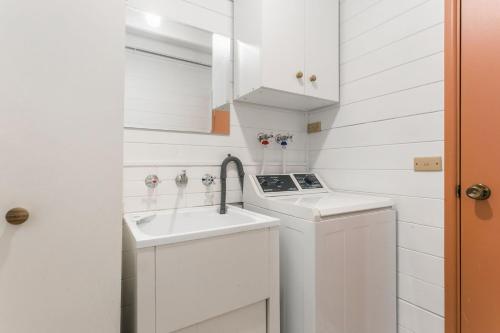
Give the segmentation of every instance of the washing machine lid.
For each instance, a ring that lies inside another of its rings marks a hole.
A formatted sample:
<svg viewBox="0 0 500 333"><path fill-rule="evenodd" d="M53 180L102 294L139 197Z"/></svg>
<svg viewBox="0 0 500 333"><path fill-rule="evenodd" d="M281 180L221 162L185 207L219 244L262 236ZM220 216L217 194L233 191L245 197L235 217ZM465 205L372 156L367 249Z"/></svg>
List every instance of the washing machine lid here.
<svg viewBox="0 0 500 333"><path fill-rule="evenodd" d="M305 219L319 220L328 218L332 216L337 215L382 208L390 207L394 205L393 200L389 198L352 194L340 192L330 192L325 194L318 194L276 197L269 200L276 201L274 206L283 213Z"/></svg>

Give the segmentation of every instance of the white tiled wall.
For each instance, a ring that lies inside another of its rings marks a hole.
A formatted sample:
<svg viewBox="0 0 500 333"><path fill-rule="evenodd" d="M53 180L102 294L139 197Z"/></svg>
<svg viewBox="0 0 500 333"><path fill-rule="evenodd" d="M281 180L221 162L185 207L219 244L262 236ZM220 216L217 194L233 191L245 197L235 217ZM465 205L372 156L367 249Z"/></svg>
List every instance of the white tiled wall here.
<svg viewBox="0 0 500 333"><path fill-rule="evenodd" d="M322 121L323 131L309 136L309 163L313 171L318 172L334 189L393 197L397 203L398 219L399 331L406 333L440 333L444 332L443 245L443 172L418 173L413 171L413 156L443 156L443 19L443 0L342 0L341 5L341 106L309 113L309 121Z"/></svg>

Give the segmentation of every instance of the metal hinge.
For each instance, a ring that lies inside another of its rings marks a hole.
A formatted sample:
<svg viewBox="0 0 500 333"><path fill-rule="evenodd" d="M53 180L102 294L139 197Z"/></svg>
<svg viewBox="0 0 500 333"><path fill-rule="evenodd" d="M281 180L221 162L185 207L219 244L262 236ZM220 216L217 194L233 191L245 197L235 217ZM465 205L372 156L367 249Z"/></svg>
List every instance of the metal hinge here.
<svg viewBox="0 0 500 333"><path fill-rule="evenodd" d="M456 186L456 194L459 199L461 196L461 186L460 184Z"/></svg>

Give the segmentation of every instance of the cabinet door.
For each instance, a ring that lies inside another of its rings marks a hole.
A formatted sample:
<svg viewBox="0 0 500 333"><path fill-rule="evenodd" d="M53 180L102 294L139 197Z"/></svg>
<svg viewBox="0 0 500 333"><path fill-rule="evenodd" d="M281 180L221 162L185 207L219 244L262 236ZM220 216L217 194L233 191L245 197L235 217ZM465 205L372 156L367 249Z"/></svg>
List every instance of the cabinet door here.
<svg viewBox="0 0 500 333"><path fill-rule="evenodd" d="M274 89L300 94L304 94L305 75L301 78L297 78L297 73L301 72L305 73L304 65L305 27L304 12L305 4L305 0L265 0L262 2L263 10L263 42L262 53L263 59L262 73L263 79L263 86Z"/></svg>
<svg viewBox="0 0 500 333"><path fill-rule="evenodd" d="M338 0L306 0L305 5L305 92L306 95L333 101L339 101L339 4Z"/></svg>
<svg viewBox="0 0 500 333"><path fill-rule="evenodd" d="M266 333L267 331L266 325L267 321L266 305L266 301L261 301L261 302L247 306L208 320L196 325L173 332L176 333L233 333L237 332L254 333Z"/></svg>
<svg viewBox="0 0 500 333"><path fill-rule="evenodd" d="M270 282L270 258L269 231L263 229L204 239L156 247L156 331L161 333L172 332L207 320L269 298ZM204 333L209 330L199 330Z"/></svg>

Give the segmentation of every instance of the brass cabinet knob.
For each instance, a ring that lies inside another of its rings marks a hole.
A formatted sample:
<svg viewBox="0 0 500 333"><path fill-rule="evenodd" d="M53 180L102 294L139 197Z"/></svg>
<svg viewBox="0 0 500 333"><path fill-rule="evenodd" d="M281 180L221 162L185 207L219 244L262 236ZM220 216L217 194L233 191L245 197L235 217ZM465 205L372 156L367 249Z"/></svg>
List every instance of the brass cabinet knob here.
<svg viewBox="0 0 500 333"><path fill-rule="evenodd" d="M313 75L310 76L310 80L311 82L315 82L317 80L317 76L313 74Z"/></svg>
<svg viewBox="0 0 500 333"><path fill-rule="evenodd" d="M29 213L26 209L22 208L14 208L12 209L11 209L6 213L5 218L7 222L14 225L18 225L22 224L27 221L29 217Z"/></svg>
<svg viewBox="0 0 500 333"><path fill-rule="evenodd" d="M298 71L296 74L296 78L299 79L301 79L303 77L304 73L302 71Z"/></svg>
<svg viewBox="0 0 500 333"><path fill-rule="evenodd" d="M476 200L484 200L488 199L491 195L491 189L487 186L483 184L476 184L466 189L466 195L470 198Z"/></svg>

